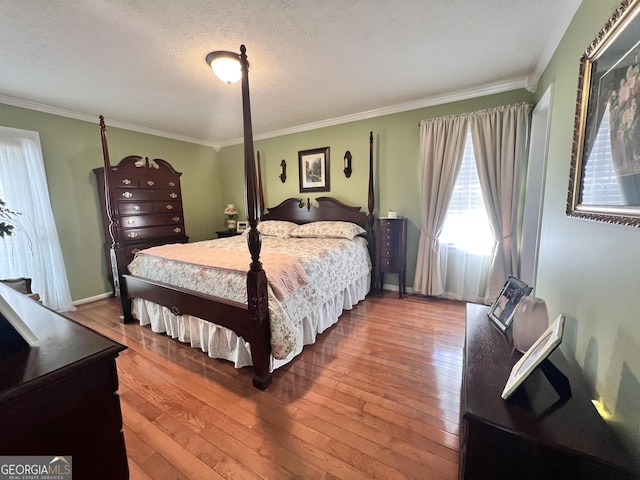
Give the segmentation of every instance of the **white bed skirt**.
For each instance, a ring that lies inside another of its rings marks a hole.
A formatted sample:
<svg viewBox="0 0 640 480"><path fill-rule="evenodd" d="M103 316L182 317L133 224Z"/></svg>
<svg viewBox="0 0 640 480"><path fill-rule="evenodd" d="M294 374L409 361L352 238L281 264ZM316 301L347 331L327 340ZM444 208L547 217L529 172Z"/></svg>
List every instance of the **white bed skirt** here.
<svg viewBox="0 0 640 480"><path fill-rule="evenodd" d="M253 365L249 343L228 329L189 315L176 316L167 308L143 299L132 299L132 310L134 317L138 319L141 325L151 325L152 331L166 334L195 348L199 348L213 358L225 359L233 362L236 368ZM296 328L297 341L295 349L284 359L271 358L271 371L285 365L301 352L304 346L315 342L316 336L337 322L343 310L351 310L353 306L365 298L369 291L370 275L365 275L331 299L320 306L313 312L299 321Z"/></svg>

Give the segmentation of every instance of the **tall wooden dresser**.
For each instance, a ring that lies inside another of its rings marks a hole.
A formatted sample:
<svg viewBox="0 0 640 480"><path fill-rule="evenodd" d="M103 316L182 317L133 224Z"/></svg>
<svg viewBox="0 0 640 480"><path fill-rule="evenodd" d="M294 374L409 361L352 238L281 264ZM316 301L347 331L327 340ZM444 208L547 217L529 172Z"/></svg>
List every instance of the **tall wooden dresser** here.
<svg viewBox="0 0 640 480"><path fill-rule="evenodd" d="M396 273L398 276L399 288L399 297L404 298L406 290L406 238L407 222L406 218L381 218L377 220L376 237L376 271L378 276L379 288L382 291L384 284L384 273Z"/></svg>
<svg viewBox="0 0 640 480"><path fill-rule="evenodd" d="M139 156L128 156L121 160L118 165L112 167L111 176L115 193L113 201L114 217L118 222L119 227L115 233L121 248L116 249L116 257L120 271L125 271L126 267L132 260L137 251L154 246L171 243L185 243L189 240L185 232L180 181L181 173L176 171L169 163L161 159L150 160ZM105 197L104 166L93 170L96 177L103 219L107 264L110 273L110 258L111 238L109 232L109 220L105 206ZM113 282L111 273L108 278Z"/></svg>

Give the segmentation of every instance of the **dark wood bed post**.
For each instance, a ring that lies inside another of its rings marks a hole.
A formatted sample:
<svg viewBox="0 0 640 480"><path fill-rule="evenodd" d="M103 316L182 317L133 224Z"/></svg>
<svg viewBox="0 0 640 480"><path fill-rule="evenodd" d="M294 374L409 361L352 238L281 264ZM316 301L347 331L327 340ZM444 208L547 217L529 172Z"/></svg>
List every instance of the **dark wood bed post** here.
<svg viewBox="0 0 640 480"><path fill-rule="evenodd" d="M375 247L374 214L375 203L374 180L374 155L373 148L374 144L373 133L371 130L369 140L369 174L368 197L368 216L367 214L368 225L367 240L368 238L370 256L372 263L371 285L377 285L375 284L377 274L375 266L375 260L376 256Z"/></svg>
<svg viewBox="0 0 640 480"><path fill-rule="evenodd" d="M256 170L256 165L253 142L248 75L248 64L245 45L240 46L240 60L242 71L242 92L243 114L244 145L245 189L245 211L250 228L247 238L248 246L252 260L247 276L248 313L250 318L252 331L251 338L246 339L250 344L254 370L253 385L260 389L264 390L272 383L272 375L270 371L270 360L271 348L266 275L260 261L261 241L261 236L256 227L260 221L263 208Z"/></svg>
<svg viewBox="0 0 640 480"><path fill-rule="evenodd" d="M105 206L109 222L109 234L111 242L110 255L110 265L112 273L114 285L114 294L119 298L120 318L125 324L132 320L131 311L131 301L126 292L126 283L123 281L121 272L125 272L126 266L119 264L117 252L122 248L118 240L119 218L116 202L113 201L112 178L112 173L107 141L106 136L106 126L104 121L104 117L100 114L99 119L99 124L103 154L104 170L104 178Z"/></svg>

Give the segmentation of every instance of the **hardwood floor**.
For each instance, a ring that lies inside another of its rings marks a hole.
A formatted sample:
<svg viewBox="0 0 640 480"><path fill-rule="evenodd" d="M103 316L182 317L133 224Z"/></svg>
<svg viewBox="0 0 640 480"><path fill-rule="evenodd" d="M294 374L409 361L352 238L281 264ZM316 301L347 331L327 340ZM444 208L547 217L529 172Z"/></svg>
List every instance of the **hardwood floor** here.
<svg viewBox="0 0 640 480"><path fill-rule="evenodd" d="M132 479L290 479L457 479L459 410L464 329L464 303L413 296L400 300L394 291L381 296L373 296L342 315L341 320L310 345L293 362L275 371L273 385L264 393L251 386L252 369L235 369L230 362L212 359L204 353L136 324L119 324L115 298L80 306L70 317L87 326L130 347L117 358L125 439Z"/></svg>

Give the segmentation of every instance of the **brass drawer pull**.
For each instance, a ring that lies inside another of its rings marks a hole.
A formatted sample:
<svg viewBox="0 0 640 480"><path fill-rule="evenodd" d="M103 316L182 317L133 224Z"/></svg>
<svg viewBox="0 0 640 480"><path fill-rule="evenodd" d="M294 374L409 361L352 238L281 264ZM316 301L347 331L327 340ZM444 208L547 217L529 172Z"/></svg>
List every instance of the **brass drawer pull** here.
<svg viewBox="0 0 640 480"><path fill-rule="evenodd" d="M179 216L175 216L171 218L173 219L172 220L176 222L180 221L181 218Z"/></svg>
<svg viewBox="0 0 640 480"><path fill-rule="evenodd" d="M135 224L135 220L133 219L128 219L127 222L128 225L132 225Z"/></svg>
<svg viewBox="0 0 640 480"><path fill-rule="evenodd" d="M146 183L148 184L146 185L153 186L155 185L155 182L151 180L148 180Z"/></svg>
<svg viewBox="0 0 640 480"><path fill-rule="evenodd" d="M126 178L124 179L122 179L122 183L126 185L127 185L131 184L131 180Z"/></svg>
<svg viewBox="0 0 640 480"><path fill-rule="evenodd" d="M171 181L170 183L169 181L169 186L173 187L177 184L175 182Z"/></svg>
<svg viewBox="0 0 640 480"><path fill-rule="evenodd" d="M174 228L174 232L177 233L179 233L183 230L179 227L175 227L177 228Z"/></svg>
<svg viewBox="0 0 640 480"><path fill-rule="evenodd" d="M126 235L130 238L135 238L139 235L135 232L131 232Z"/></svg>
<svg viewBox="0 0 640 480"><path fill-rule="evenodd" d="M134 195L130 192L127 191L123 193L122 196L126 198L130 198Z"/></svg>
<svg viewBox="0 0 640 480"><path fill-rule="evenodd" d="M164 207L169 210L173 209L173 205L168 204Z"/></svg>
<svg viewBox="0 0 640 480"><path fill-rule="evenodd" d="M140 211L141 209L142 208L138 205L134 205L133 208L134 211Z"/></svg>
<svg viewBox="0 0 640 480"><path fill-rule="evenodd" d="M178 194L174 192L173 191L170 195L170 197L174 199L178 197Z"/></svg>

